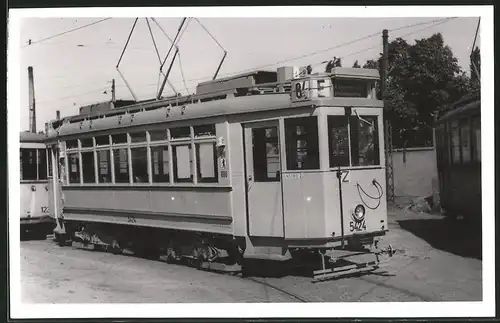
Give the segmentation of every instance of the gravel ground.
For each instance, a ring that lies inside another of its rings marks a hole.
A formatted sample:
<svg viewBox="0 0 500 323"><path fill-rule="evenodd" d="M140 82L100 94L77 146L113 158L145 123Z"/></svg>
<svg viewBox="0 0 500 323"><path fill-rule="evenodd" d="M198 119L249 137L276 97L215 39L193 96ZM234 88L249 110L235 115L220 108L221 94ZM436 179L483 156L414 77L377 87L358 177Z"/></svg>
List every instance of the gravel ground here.
<svg viewBox="0 0 500 323"><path fill-rule="evenodd" d="M193 269L185 266L168 264L133 257L80 250L69 247L61 248L50 240L40 241L25 241L21 243L21 259L22 301L26 303L159 303L182 302L190 303L205 302L296 302L295 298L280 291L251 280ZM402 251L391 258L386 267L375 274L340 279L312 284L310 278L293 275L277 278L256 278L296 295L310 302L403 301L480 301L482 297L481 261L476 239L465 239L460 230L464 230L460 224L449 224L440 217L430 215L406 213L399 210L389 215L390 232L383 240L382 247L389 244ZM438 239L441 232L447 232L444 238Z"/></svg>

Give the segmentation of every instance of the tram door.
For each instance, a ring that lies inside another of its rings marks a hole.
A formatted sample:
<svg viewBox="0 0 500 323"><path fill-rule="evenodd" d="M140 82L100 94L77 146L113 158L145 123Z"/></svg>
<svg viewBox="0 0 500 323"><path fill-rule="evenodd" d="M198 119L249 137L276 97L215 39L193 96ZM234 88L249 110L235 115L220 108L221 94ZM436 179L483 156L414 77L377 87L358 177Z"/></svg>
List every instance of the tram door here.
<svg viewBox="0 0 500 323"><path fill-rule="evenodd" d="M271 237L284 237L282 197L281 176L280 172L281 166L279 140L279 126L278 121L271 121L261 122L244 125L244 143L246 170L245 174L246 178L247 211L249 230L250 236Z"/></svg>

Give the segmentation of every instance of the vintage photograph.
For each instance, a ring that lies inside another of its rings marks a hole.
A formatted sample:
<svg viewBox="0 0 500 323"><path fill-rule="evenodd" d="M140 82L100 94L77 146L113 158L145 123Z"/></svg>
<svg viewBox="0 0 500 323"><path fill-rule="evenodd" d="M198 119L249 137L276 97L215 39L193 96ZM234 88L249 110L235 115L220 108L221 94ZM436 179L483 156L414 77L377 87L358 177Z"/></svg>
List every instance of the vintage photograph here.
<svg viewBox="0 0 500 323"><path fill-rule="evenodd" d="M18 246L17 301L22 305L61 304L303 303L484 302L483 216L492 222L493 212L483 212L481 119L481 102L493 93L481 91L484 23L480 15L446 15L399 17L234 17L193 15L184 17L136 16L73 15L65 16L24 16L17 19L17 60L18 85L16 113L18 147L8 148L16 156L8 171L17 173L19 197L10 197L21 209L10 208L12 250Z"/></svg>

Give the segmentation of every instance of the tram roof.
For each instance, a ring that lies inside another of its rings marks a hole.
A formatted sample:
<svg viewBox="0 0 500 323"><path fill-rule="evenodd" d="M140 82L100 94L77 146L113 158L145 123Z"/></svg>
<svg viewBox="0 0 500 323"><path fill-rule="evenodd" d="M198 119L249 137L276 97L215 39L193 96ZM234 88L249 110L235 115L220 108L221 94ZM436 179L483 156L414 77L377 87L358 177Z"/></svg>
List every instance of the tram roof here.
<svg viewBox="0 0 500 323"><path fill-rule="evenodd" d="M451 120L459 118L462 116L473 114L480 111L481 105L481 101L478 96L474 95L475 96L467 96L467 98L463 99L452 105L452 110L444 114L436 123L439 124Z"/></svg>
<svg viewBox="0 0 500 323"><path fill-rule="evenodd" d="M45 142L47 138L45 134L34 133L27 131L23 131L25 132L20 132L20 142L24 142L41 143Z"/></svg>

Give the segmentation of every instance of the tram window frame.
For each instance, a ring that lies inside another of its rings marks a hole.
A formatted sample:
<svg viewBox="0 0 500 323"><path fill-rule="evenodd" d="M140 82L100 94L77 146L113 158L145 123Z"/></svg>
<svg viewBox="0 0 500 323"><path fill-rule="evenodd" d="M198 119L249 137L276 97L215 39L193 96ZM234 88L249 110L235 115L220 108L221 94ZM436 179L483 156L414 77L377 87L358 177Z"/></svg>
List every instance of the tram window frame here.
<svg viewBox="0 0 500 323"><path fill-rule="evenodd" d="M29 181L38 180L37 165L37 148L20 148L20 160L21 180Z"/></svg>
<svg viewBox="0 0 500 323"><path fill-rule="evenodd" d="M69 184L80 184L80 178L81 178L79 162L80 158L79 153L69 153L67 154L68 162L68 178Z"/></svg>
<svg viewBox="0 0 500 323"><path fill-rule="evenodd" d="M131 163L132 169L133 183L149 183L148 169L148 165L147 158L148 148L144 146L139 147L133 147L129 150L131 150Z"/></svg>
<svg viewBox="0 0 500 323"><path fill-rule="evenodd" d="M102 150L96 150L97 157L98 177L98 182L100 183L104 183L108 184L112 183L112 179L111 158L111 154L109 149L104 149ZM105 153L106 159L102 158L103 154L101 153ZM107 168L107 172L103 174L103 170L106 170ZM107 167L102 167L105 166Z"/></svg>
<svg viewBox="0 0 500 323"><path fill-rule="evenodd" d="M152 183L170 183L170 154L168 145L163 145L159 146L154 146L150 147L151 151L151 161ZM158 157L156 160L156 153L158 153ZM165 156L167 156L167 160L165 162Z"/></svg>
<svg viewBox="0 0 500 323"><path fill-rule="evenodd" d="M96 183L95 174L94 151L85 151L81 152L82 166L82 173L83 183L87 184Z"/></svg>
<svg viewBox="0 0 500 323"><path fill-rule="evenodd" d="M459 120L460 137L460 141L461 159L462 163L470 163L472 158L471 153L472 155L471 142L471 129L470 118L464 118Z"/></svg>
<svg viewBox="0 0 500 323"><path fill-rule="evenodd" d="M171 146L172 148L173 172L174 179L174 183L194 183L193 164L192 144L180 144ZM181 147L187 147L188 149L189 161L189 165L187 169L189 170L189 177L185 177L181 178L179 176L179 166L183 167L187 164L183 162L179 163L178 156L178 149Z"/></svg>
<svg viewBox="0 0 500 323"><path fill-rule="evenodd" d="M214 183L218 182L218 172L217 153L216 142L201 142L199 143L195 143L195 148L197 171L197 178L198 182L205 183ZM213 175L204 177L201 165L207 164L210 169L213 170ZM211 147L210 153L206 156L201 156L201 146L204 145Z"/></svg>
<svg viewBox="0 0 500 323"><path fill-rule="evenodd" d="M270 126L266 127L252 128L253 156L253 162L254 182L280 182L281 160L279 136L279 126ZM277 163L278 169L274 173L269 171L269 165ZM269 148L271 144L276 146L271 148L276 151L276 153L269 155ZM277 158L277 162L270 163L269 158ZM273 129L275 130L273 135L273 131L267 131ZM273 174L276 176L269 176Z"/></svg>
<svg viewBox="0 0 500 323"><path fill-rule="evenodd" d="M327 119L329 154L329 164L330 168L350 166L351 164L351 155L349 123L349 117L341 115L328 115ZM339 133L344 137L341 145L337 145L339 144L334 145L333 130L336 129L342 129L343 133ZM343 156L340 152L343 147L345 151ZM346 143L344 146L344 140Z"/></svg>
<svg viewBox="0 0 500 323"><path fill-rule="evenodd" d="M320 169L319 141L318 124L318 116L309 116L307 117L288 118L284 119L286 152L286 160L287 170L316 170ZM300 160L299 156L302 149L305 153L303 160ZM304 142L304 146L299 147L299 141ZM303 128L301 129L299 134L299 128Z"/></svg>
<svg viewBox="0 0 500 323"><path fill-rule="evenodd" d="M130 183L129 159L128 156L128 148L114 148L113 151L114 174L115 183L121 184ZM121 167L120 163L121 164L125 164L126 166L125 168ZM121 150L125 152L124 154L120 154ZM124 156L124 160L122 160L122 156Z"/></svg>
<svg viewBox="0 0 500 323"><path fill-rule="evenodd" d="M380 166L380 151L379 140L378 115L360 115L359 118L356 116L351 116L349 120L349 132L350 140L349 138L350 148L351 166ZM364 159L366 159L366 150L364 154L363 158L363 162L359 162L362 157L360 153L362 141L359 139L363 126L364 128L373 126L372 135L372 142L373 158L366 163ZM370 122L371 119L371 125L367 125L366 121ZM355 145L352 143L358 143Z"/></svg>
<svg viewBox="0 0 500 323"><path fill-rule="evenodd" d="M38 163L37 161L38 173L38 180L47 180L48 176L47 172L48 168L47 161L47 150L45 149L37 149Z"/></svg>

